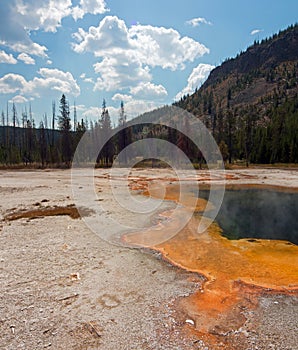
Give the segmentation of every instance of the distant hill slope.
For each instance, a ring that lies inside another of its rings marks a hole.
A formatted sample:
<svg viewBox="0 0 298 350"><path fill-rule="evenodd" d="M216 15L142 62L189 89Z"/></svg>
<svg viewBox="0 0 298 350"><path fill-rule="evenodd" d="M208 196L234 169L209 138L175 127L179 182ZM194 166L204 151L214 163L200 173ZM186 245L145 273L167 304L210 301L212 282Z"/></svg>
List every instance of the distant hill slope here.
<svg viewBox="0 0 298 350"><path fill-rule="evenodd" d="M221 143L226 157L231 161L235 159L244 159L248 162L264 163L283 162L298 162L298 32L298 24L291 26L267 39L255 43L244 52L231 59L226 60L221 66L215 68L200 89L190 96L185 96L173 105L187 110L202 120L212 132L217 142Z"/></svg>
<svg viewBox="0 0 298 350"><path fill-rule="evenodd" d="M261 97L269 99L275 92L279 99L285 96L294 96L297 92L298 62L298 25L294 25L270 38L256 43L241 53L234 58L226 60L222 65L215 68L201 88L191 96L185 96L178 102L174 104L187 110L201 116L207 112L212 112L210 103L213 102L214 107L224 109L226 105L233 106L238 106L244 104L252 104L260 101Z"/></svg>
<svg viewBox="0 0 298 350"><path fill-rule="evenodd" d="M204 84L204 88L217 82L221 79L226 78L232 74L236 75L238 74L242 75L249 74L254 71L260 73L271 73L273 69L280 65L281 63L286 62L297 61L298 53L298 27L295 25L275 35L271 38L262 40L260 43L256 42L244 52L240 53L236 58L226 60L221 66L215 68L211 73L208 79Z"/></svg>
<svg viewBox="0 0 298 350"><path fill-rule="evenodd" d="M222 65L215 68L206 81L194 94L185 96L172 105L186 110L199 119L206 125L219 145L224 159L230 162L235 161L245 161L247 165L251 163L298 163L298 25L296 24L260 42L256 42L244 52L231 59L227 59ZM173 126L177 125L177 113L168 106L160 108L142 115L133 120L137 122L155 122L171 118ZM140 128L134 132L140 132Z"/></svg>

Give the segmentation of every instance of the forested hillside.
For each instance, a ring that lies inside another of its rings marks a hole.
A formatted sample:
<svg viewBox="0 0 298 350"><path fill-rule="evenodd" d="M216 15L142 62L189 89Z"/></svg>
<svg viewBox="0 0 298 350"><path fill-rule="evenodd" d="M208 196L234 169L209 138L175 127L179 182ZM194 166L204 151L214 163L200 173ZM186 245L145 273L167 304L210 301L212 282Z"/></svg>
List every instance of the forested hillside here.
<svg viewBox="0 0 298 350"><path fill-rule="evenodd" d="M255 43L244 52L239 53L236 58L226 60L222 65L214 69L203 86L190 96L185 96L174 105L187 110L203 121L210 130L218 143L224 151L223 156L230 161L243 159L253 163L298 162L298 24L291 26L267 39Z"/></svg>

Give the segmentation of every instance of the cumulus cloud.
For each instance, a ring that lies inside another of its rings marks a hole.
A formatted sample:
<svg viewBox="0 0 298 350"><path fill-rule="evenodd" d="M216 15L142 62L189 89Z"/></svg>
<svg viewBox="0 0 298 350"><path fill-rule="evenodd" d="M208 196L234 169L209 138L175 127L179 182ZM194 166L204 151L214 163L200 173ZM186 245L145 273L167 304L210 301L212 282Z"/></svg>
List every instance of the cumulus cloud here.
<svg viewBox="0 0 298 350"><path fill-rule="evenodd" d="M132 87L130 90L131 94L135 96L134 97L146 100L155 99L159 99L163 98L167 96L167 90L161 85L156 85L152 83L148 82L145 83L143 82L136 86L137 87Z"/></svg>
<svg viewBox="0 0 298 350"><path fill-rule="evenodd" d="M142 114L162 106L158 103L153 101L141 100L134 100L131 96L127 95L116 94L114 100L120 101L124 101L125 114L126 114L128 120L129 120ZM85 106L81 109L82 113L82 118L86 118L94 121L99 119L103 110L97 106L93 106L86 108ZM120 102L119 107L107 106L109 113L111 118L112 124L117 125L119 116L120 108Z"/></svg>
<svg viewBox="0 0 298 350"><path fill-rule="evenodd" d="M108 11L104 0L80 0L79 6L73 7L72 0L13 0L9 1L2 1L0 8L0 44L8 47L15 51L43 57L47 57L46 53L47 47L34 42L29 34L33 30L41 30L47 32L56 32L61 25L63 19L72 15L75 19L82 18L88 13L95 14L101 14Z"/></svg>
<svg viewBox="0 0 298 350"><path fill-rule="evenodd" d="M91 26L87 32L80 28L79 28L77 33L74 33L74 38L79 42L73 44L74 51L78 53L91 52L97 57L101 57L109 54L118 53L124 50L133 49L133 44L129 39L128 29L124 21L115 16L107 16L99 23L98 27Z"/></svg>
<svg viewBox="0 0 298 350"><path fill-rule="evenodd" d="M72 9L72 15L75 20L77 20L83 18L85 14L89 13L94 15L101 14L102 14L109 11L104 0L80 0L80 4Z"/></svg>
<svg viewBox="0 0 298 350"><path fill-rule="evenodd" d="M92 84L95 84L94 80L92 79L94 78L86 78L85 77L84 82Z"/></svg>
<svg viewBox="0 0 298 350"><path fill-rule="evenodd" d="M45 46L34 43L30 41L31 42L25 43L27 42L21 43L22 42L14 43L2 42L3 45L10 47L13 51L18 52L25 53L41 57L47 57L46 51L48 50Z"/></svg>
<svg viewBox="0 0 298 350"><path fill-rule="evenodd" d="M27 84L27 83L26 79L22 76L17 74L11 73L10 73L0 78L0 89L1 93L6 94L18 92L22 91L26 88Z"/></svg>
<svg viewBox="0 0 298 350"><path fill-rule="evenodd" d="M253 35L255 35L263 31L264 30L259 29L256 29L252 30L250 34Z"/></svg>
<svg viewBox="0 0 298 350"><path fill-rule="evenodd" d="M148 112L161 106L160 105L160 104L155 101L142 100L138 100L132 99L132 100L126 103L125 104L125 112L129 120L142 114L146 112Z"/></svg>
<svg viewBox="0 0 298 350"><path fill-rule="evenodd" d="M22 61L26 64L29 65L33 65L35 64L35 60L32 57L25 53L20 53L22 54L19 54L17 58Z"/></svg>
<svg viewBox="0 0 298 350"><path fill-rule="evenodd" d="M126 115L128 120L130 120L140 115L141 114L148 112L157 108L161 105L155 101L151 101L139 99L132 99L130 100L125 102L124 106L125 112ZM119 116L120 106L116 108L112 106L107 106L108 110L112 120L113 124L117 125Z"/></svg>
<svg viewBox="0 0 298 350"><path fill-rule="evenodd" d="M47 96L51 93L55 92L64 93L70 94L77 97L80 93L80 88L77 84L71 73L61 71L57 69L41 68L38 72L41 77L34 77L32 80L28 81L21 75L12 73L7 74L0 78L0 89L3 94L18 93L27 96L34 97Z"/></svg>
<svg viewBox="0 0 298 350"><path fill-rule="evenodd" d="M172 28L156 27L151 26L135 25L128 31L131 37L134 42L141 59L144 63L153 67L158 66L171 69L171 70L184 69L185 65L183 64L187 61L191 62L209 52L209 49L202 44L188 37L181 37L180 33Z"/></svg>
<svg viewBox="0 0 298 350"><path fill-rule="evenodd" d="M116 93L112 98L113 101L120 101L127 102L132 100L132 96L131 95Z"/></svg>
<svg viewBox="0 0 298 350"><path fill-rule="evenodd" d="M96 106L92 106L87 108L85 107L81 114L83 119L87 118L90 121L98 121L101 117L102 110L100 107ZM111 121L112 125L116 126L118 122L119 114L119 108L116 108L112 106L107 106L107 109L111 118Z"/></svg>
<svg viewBox="0 0 298 350"><path fill-rule="evenodd" d="M77 42L72 45L74 51L78 53L92 52L96 58L97 56L102 60L94 65L94 69L100 76L97 80L94 89L111 91L117 89L132 88L138 86L141 82L145 84L151 82L152 78L150 69L154 67L160 67L173 70L184 69L186 61L191 62L205 54L209 53L209 49L202 44L188 37L181 37L180 33L171 28L155 27L149 25L145 26L138 24L128 28L124 21L115 16L106 16L97 27L92 26L86 31L81 28L73 35ZM165 94L163 89L159 88L159 94Z"/></svg>
<svg viewBox="0 0 298 350"><path fill-rule="evenodd" d="M144 65L148 65L152 67L158 66L175 70L179 68L184 68L184 62L193 60L209 52L209 49L203 45L188 37L183 37L175 30L171 28L155 27L149 25L145 26L138 24L128 29L124 21L115 16L107 16L100 22L98 27L91 26L87 32L80 28L73 36L79 42L73 44L74 51L78 53L91 52L98 57L105 57L125 51L134 59L138 59Z"/></svg>
<svg viewBox="0 0 298 350"><path fill-rule="evenodd" d="M77 97L80 93L80 88L70 72L64 72L57 69L41 68L38 72L42 78L35 77L32 81L28 82L27 91L25 92L30 93L36 96L40 96L41 93L49 90L56 91L67 94L70 94Z"/></svg>
<svg viewBox="0 0 298 350"><path fill-rule="evenodd" d="M202 17L198 17L187 21L186 23L194 27L196 27L200 25L201 24L213 25L212 24L212 22L206 20L206 19Z"/></svg>
<svg viewBox="0 0 298 350"><path fill-rule="evenodd" d="M0 50L0 63L12 64L16 64L17 62L17 61L13 56L12 54L8 54L5 52L6 51Z"/></svg>
<svg viewBox="0 0 298 350"><path fill-rule="evenodd" d="M22 22L22 12L26 11L26 6L24 5L17 10L21 3L21 2L16 0L14 1L1 3L0 10L0 44L6 46L10 48L14 51L44 57L48 56L46 54L47 48L44 46L37 43L34 43L30 37L27 27Z"/></svg>
<svg viewBox="0 0 298 350"><path fill-rule="evenodd" d="M87 77L86 76L85 72L84 74L83 72L80 76L81 79L85 82L89 83L94 84L94 82L93 78Z"/></svg>
<svg viewBox="0 0 298 350"><path fill-rule="evenodd" d="M14 103L20 103L20 104L28 102L28 99L21 95L17 95L13 97L9 102Z"/></svg>
<svg viewBox="0 0 298 350"><path fill-rule="evenodd" d="M93 120L95 119L98 120L100 116L102 111L100 107L96 107L93 106L89 107L84 111L82 112L82 116L83 118L87 118Z"/></svg>
<svg viewBox="0 0 298 350"><path fill-rule="evenodd" d="M64 17L71 15L72 7L72 0L38 0L40 1L32 0L15 0L15 12L20 24L27 30L37 30L41 29L47 32L56 32L57 28L61 26L61 22Z"/></svg>
<svg viewBox="0 0 298 350"><path fill-rule="evenodd" d="M22 26L28 30L36 30L41 29L47 32L56 32L61 25L62 19L71 15L76 20L82 18L88 13L96 15L97 14L102 14L109 11L104 0L80 0L79 6L73 7L72 0L13 0L12 3L14 3L15 14L19 20Z"/></svg>
<svg viewBox="0 0 298 350"><path fill-rule="evenodd" d="M148 66L143 67L139 60L134 59L124 52L109 57L105 57L101 62L94 64L94 69L96 73L101 74L94 87L94 90L104 90L109 91L125 89L137 85L141 82L146 81L150 81L152 78Z"/></svg>
<svg viewBox="0 0 298 350"><path fill-rule="evenodd" d="M200 87L208 77L210 73L215 67L215 66L208 64L202 64L202 63L193 69L193 70L188 79L188 83L186 87L180 92L176 95L175 100L179 100L182 97L187 94L192 94L195 90L196 88Z"/></svg>

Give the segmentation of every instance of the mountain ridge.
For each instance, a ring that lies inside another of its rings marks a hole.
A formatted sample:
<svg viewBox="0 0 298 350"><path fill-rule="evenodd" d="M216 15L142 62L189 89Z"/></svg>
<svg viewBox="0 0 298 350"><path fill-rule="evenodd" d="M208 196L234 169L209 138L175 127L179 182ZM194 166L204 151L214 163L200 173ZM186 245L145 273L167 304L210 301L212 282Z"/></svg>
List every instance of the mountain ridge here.
<svg viewBox="0 0 298 350"><path fill-rule="evenodd" d="M279 34L274 34L272 37L264 39L260 42L256 40L253 45L249 46L246 51L242 52L235 57L225 60L221 65L214 68L206 81L202 86L203 88L215 82L218 77L228 73L231 74L232 72L241 74L246 73L254 69L260 69L260 67L264 66L264 68L271 68L277 64L286 61L297 60L298 52L298 27L297 24L290 26L284 30L279 32ZM289 49L289 42L291 47L296 49Z"/></svg>
<svg viewBox="0 0 298 350"><path fill-rule="evenodd" d="M247 165L251 162L255 163L298 162L298 111L298 23L268 38L256 43L234 58L227 60L211 72L207 80L194 94L185 96L173 104L186 110L202 120L212 133L217 143L223 145L224 156L230 163L234 160L245 159ZM261 145L263 147L261 151L257 148Z"/></svg>

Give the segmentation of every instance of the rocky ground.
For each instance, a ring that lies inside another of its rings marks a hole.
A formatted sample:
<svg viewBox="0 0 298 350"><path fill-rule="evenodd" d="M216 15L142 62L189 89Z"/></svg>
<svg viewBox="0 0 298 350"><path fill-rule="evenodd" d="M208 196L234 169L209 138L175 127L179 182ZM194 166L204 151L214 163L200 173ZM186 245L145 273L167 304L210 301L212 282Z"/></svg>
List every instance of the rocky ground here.
<svg viewBox="0 0 298 350"><path fill-rule="evenodd" d="M244 310L247 320L243 327L224 335L214 345L206 337L198 338L191 330L192 326L175 308L176 301L190 294L199 288L203 282L201 277L169 265L158 253L142 249L134 249L105 241L101 237L110 237L107 232L94 233L83 220L66 213L62 208L73 208L74 201L72 192L70 171L55 170L51 171L0 171L0 349L11 349L117 349L176 349L297 349L298 324L297 320L298 300L293 296L271 295L261 297L258 307L253 310ZM298 187L298 172L294 170L251 170L229 171L230 182L261 183ZM97 200L108 208L98 219L101 230L110 230L111 217L124 217L123 208L113 204L107 170L96 170L98 194ZM126 214L125 219L132 226L144 227L152 224L155 216ZM172 177L168 170L136 170L132 173L137 178ZM26 213L33 214L19 215L15 220L9 219L11 214ZM125 195L118 178L118 195ZM47 211L55 209L55 216L47 216ZM159 211L172 204L166 202ZM86 215L91 216L95 214L91 210Z"/></svg>

